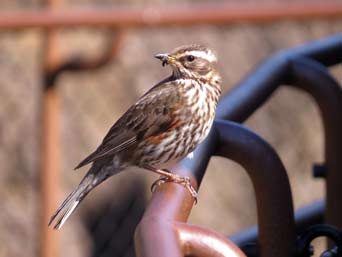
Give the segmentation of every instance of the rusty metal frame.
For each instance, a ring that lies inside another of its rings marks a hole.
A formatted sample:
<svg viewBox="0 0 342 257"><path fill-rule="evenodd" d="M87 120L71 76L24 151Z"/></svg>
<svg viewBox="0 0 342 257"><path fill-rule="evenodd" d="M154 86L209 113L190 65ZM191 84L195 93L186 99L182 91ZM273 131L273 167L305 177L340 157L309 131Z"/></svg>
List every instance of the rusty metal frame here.
<svg viewBox="0 0 342 257"><path fill-rule="evenodd" d="M338 1L311 1L309 6L306 2L276 3L259 3L255 5L241 3L212 5L192 5L187 7L161 8L150 7L141 9L116 8L107 10L57 11L46 9L5 13L1 11L0 20L0 30L16 30L32 28L54 29L60 27L80 26L95 27L108 27L115 30L117 37L108 40L108 49L100 57L90 61L85 61L80 59L47 61L44 71L46 93L43 102L44 139L43 144L48 149L43 158L43 171L49 169L58 160L55 145L59 133L58 122L58 97L54 89L58 75L65 71L74 71L98 68L109 62L116 54L124 37L126 29L134 27L152 27L201 24L224 25L239 22L269 22L274 20L319 18L332 19L342 16L342 3ZM341 94L338 84L329 75L319 62L328 66L341 62L341 35L329 39L286 51L276 55L261 66L219 103L217 118L242 122L264 103L281 84L291 84L306 91L314 96L322 112L325 129L325 149L327 188L327 221L341 228L341 208L338 204L341 200L341 160L337 160L341 152L341 136L337 134L341 129ZM158 228L158 222L169 220L168 230L178 231L173 237L183 242L181 251L186 254L199 255L209 254L205 238L215 239L218 245L224 246L237 256L244 256L232 243L216 233L182 223L186 221L193 203L187 192L179 186L170 184L163 187L155 194L142 222L137 229L137 249L147 249L157 244L167 252L175 242L164 241L162 236L168 233L167 227L158 232L153 227ZM211 155L216 152L218 145L213 133L196 151L196 161L184 160L178 168L179 173L190 175L194 184L200 184ZM270 237L277 236L267 232L265 221L260 216L271 217L268 209L263 211L258 204L258 212L260 231L260 247L264 249ZM42 181L44 190L56 193L59 187L50 187L52 179L47 179L43 172ZM142 236L152 229L156 233L155 241L146 241ZM291 247L286 243L282 243L276 237L274 245L288 252ZM57 256L51 243L41 256ZM292 218L288 217L291 226L287 234L289 242L293 242ZM43 203L48 206L52 195L48 193ZM216 123L228 128L236 124L221 124L222 120ZM147 216L151 227L144 226ZM43 213L43 217L49 213L48 208ZM266 256L267 251L263 251L261 256ZM222 247L215 250L219 254ZM146 256L141 251L140 256ZM325 89L322 85L326 86L330 89ZM287 183L284 177L283 183ZM52 42L50 47L54 47Z"/></svg>
<svg viewBox="0 0 342 257"><path fill-rule="evenodd" d="M212 4L195 4L179 6L158 7L154 6L142 8L102 8L83 10L72 10L74 11L60 10L56 11L43 9L31 11L1 12L0 19L0 29L13 29L44 28L49 29L59 27L81 26L94 27L104 26L111 27L131 28L133 27L178 26L202 24L207 25L225 25L238 22L250 22L254 23L288 19L295 20L300 20L312 18L317 18L332 19L340 17L342 13L342 3L337 0L332 0L324 1L317 0L311 1L309 5L307 1L277 2L262 1L257 4L253 3L243 2Z"/></svg>
<svg viewBox="0 0 342 257"><path fill-rule="evenodd" d="M40 207L41 218L40 233L40 239L41 245L39 254L44 257L46 256L55 257L60 256L59 241L59 234L52 231L45 225L49 220L49 214L55 210L59 199L60 189L61 152L60 141L61 141L60 126L61 115L60 100L54 89L54 83L46 81L43 91L41 114L42 116L42 125L41 129L42 133L41 146L41 166L40 179L41 187L40 196L42 200L42 203ZM53 70L59 65L59 51L57 41L57 36L54 30L49 30L45 35L44 46L45 54L43 57L43 65L45 72L48 71ZM47 0L47 9L52 10L58 6L61 0Z"/></svg>

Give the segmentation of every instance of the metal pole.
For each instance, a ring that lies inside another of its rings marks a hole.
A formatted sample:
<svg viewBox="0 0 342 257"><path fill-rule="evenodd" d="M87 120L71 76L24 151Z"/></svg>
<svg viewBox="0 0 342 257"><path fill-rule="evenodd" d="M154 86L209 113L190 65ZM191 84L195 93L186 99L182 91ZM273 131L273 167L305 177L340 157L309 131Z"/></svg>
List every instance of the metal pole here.
<svg viewBox="0 0 342 257"><path fill-rule="evenodd" d="M325 142L324 147L325 163L322 165L325 171L323 175L326 179L326 212L325 221L330 224L342 229L342 158L342 108L341 89L335 79L331 76L326 68L318 62L303 57L291 61L292 73L294 80L294 86L302 89L311 94L319 107L323 121Z"/></svg>
<svg viewBox="0 0 342 257"><path fill-rule="evenodd" d="M257 4L241 2L218 4L193 4L190 6L147 7L138 9L128 8L120 8L89 10L82 10L68 11L64 10L56 11L43 9L31 11L1 12L0 17L0 29L51 28L77 26L105 26L126 28L126 27L181 26L199 24L224 25L239 22L272 22L278 20L298 20L317 18L331 19L341 17L342 13L342 2L335 0L327 1L310 1L309 5L307 1L279 2L261 2Z"/></svg>
<svg viewBox="0 0 342 257"><path fill-rule="evenodd" d="M187 220L194 202L194 200L187 190L181 185L174 183L164 183L154 192L142 219L136 229L135 238L135 243L136 255L139 257L164 257L201 256L244 257L245 255L230 241L210 230L186 224L184 224ZM196 187L196 179L192 176L190 171L178 166L178 174L190 176L193 186Z"/></svg>
<svg viewBox="0 0 342 257"><path fill-rule="evenodd" d="M236 123L226 121L216 120L214 129L218 131L219 138L218 140L219 146L217 150L218 155L234 160L244 167L252 181L256 197L258 218L260 256L265 257L285 257L292 256L295 252L295 229L291 190L286 171L281 161L276 153L270 145L260 137L251 131Z"/></svg>
<svg viewBox="0 0 342 257"><path fill-rule="evenodd" d="M271 95L279 86L286 85L290 83L294 83L291 73L291 68L290 61L298 58L305 57L313 59L325 65L330 66L341 63L342 58L342 33L334 36L311 42L302 46L285 50L275 54L249 74L225 96L220 101L217 108L216 118L225 119L241 122L245 121L249 117L268 100Z"/></svg>
<svg viewBox="0 0 342 257"><path fill-rule="evenodd" d="M59 243L59 235L56 231L49 229L47 225L50 217L57 207L57 204L59 200L60 186L60 166L61 168L60 159L60 105L59 100L54 91L48 88L43 94L42 113L43 124L42 131L43 129L42 138L42 149L41 186L41 195L42 199L41 206L41 244L40 257L55 257L59 256L58 241Z"/></svg>
<svg viewBox="0 0 342 257"><path fill-rule="evenodd" d="M342 227L342 209L341 205L342 199L342 160L340 156L342 155L342 116L341 89L338 84L331 76L326 68L317 62L318 61L326 65L333 65L341 62L342 58L342 36L339 35L314 42L301 47L296 48L283 51L275 55L268 60L244 80L226 96L220 101L217 113L217 117L242 122L261 106L279 86L285 84L294 86L305 91L315 99L321 113L324 129L325 144L324 148L325 154L327 185L327 219L326 221L340 228Z"/></svg>
<svg viewBox="0 0 342 257"><path fill-rule="evenodd" d="M44 81L43 95L42 118L43 121L42 154L41 187L41 195L43 200L41 207L41 246L40 257L56 257L60 256L59 249L59 234L47 226L50 217L56 209L60 194L61 152L61 143L60 106L59 98L55 89L54 84L47 84L47 80ZM45 53L44 68L45 75L51 70L55 68L58 64L58 51L56 47L56 34L52 31L48 31L46 35L45 48ZM48 0L48 4L50 8L55 8L58 4L60 0Z"/></svg>
<svg viewBox="0 0 342 257"><path fill-rule="evenodd" d="M157 188L153 195L142 219L136 229L135 238L135 243L136 253L138 257L178 257L183 256L181 245L178 239L178 235L173 226L173 221L181 222L185 222L189 216L194 200L186 188L181 185L174 183L166 183ZM189 175L189 171L183 169L179 171L179 175ZM196 187L196 182L194 181L194 177L191 177L194 186Z"/></svg>

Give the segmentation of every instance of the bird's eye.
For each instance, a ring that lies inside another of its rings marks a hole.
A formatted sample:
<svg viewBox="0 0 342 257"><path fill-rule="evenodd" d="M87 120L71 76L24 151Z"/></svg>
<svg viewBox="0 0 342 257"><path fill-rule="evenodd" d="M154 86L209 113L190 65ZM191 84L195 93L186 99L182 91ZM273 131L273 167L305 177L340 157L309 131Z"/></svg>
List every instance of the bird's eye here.
<svg viewBox="0 0 342 257"><path fill-rule="evenodd" d="M188 57L187 55L187 61L190 62L194 61L195 57L193 55L189 55Z"/></svg>

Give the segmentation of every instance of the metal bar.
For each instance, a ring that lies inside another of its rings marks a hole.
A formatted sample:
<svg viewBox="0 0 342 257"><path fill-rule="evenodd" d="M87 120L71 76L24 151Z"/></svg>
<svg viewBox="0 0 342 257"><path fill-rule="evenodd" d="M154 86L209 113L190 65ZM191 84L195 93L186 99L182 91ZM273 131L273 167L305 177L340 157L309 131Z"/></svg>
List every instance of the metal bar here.
<svg viewBox="0 0 342 257"><path fill-rule="evenodd" d="M289 78L291 78L291 68L289 63L293 59L300 57L304 57L311 58L320 62L325 65L330 66L340 63L342 59L342 34L338 34L338 35L309 43L302 46L282 51L277 53L260 65L236 86L226 95L219 102L217 110L216 117L220 119L226 119L241 122L245 121L250 116L262 105L279 86L290 83Z"/></svg>
<svg viewBox="0 0 342 257"><path fill-rule="evenodd" d="M290 62L291 63L294 86L304 90L312 95L320 109L323 122L325 142L324 151L325 155L326 179L326 214L325 221L330 224L342 229L342 158L342 114L342 91L335 79L330 75L328 70L324 66L317 62L306 58L298 58Z"/></svg>
<svg viewBox="0 0 342 257"><path fill-rule="evenodd" d="M314 58L326 65L333 65L342 61L342 36L338 35L333 37L310 44L306 47L301 47L281 52L268 60L244 80L226 96L220 101L216 117L242 122L261 106L278 87L284 84L291 85L303 90L312 95L320 109L323 120L323 125L325 129L325 159L327 167L327 222L341 228L342 224L342 208L340 204L342 197L342 160L340 157L342 153L342 141L340 132L342 128L341 114L342 110L341 103L341 90L337 82L331 77L326 69L318 63L313 61L302 59L305 57Z"/></svg>
<svg viewBox="0 0 342 257"><path fill-rule="evenodd" d="M295 213L296 234L301 232L308 227L316 224L323 223L323 219L325 208L325 203L323 199L319 201L315 202L306 206L299 208ZM253 226L243 231L230 236L228 238L240 247L244 247L246 244L256 242L258 238L258 226Z"/></svg>
<svg viewBox="0 0 342 257"><path fill-rule="evenodd" d="M57 204L59 200L60 186L60 151L60 105L58 97L52 90L47 90L43 93L42 106L42 124L41 169L41 200L42 198L40 209L41 214L40 227L41 232L40 237L40 257L55 257L59 256L59 234L47 227L50 216L55 210L58 207Z"/></svg>
<svg viewBox="0 0 342 257"><path fill-rule="evenodd" d="M57 205L59 200L60 188L61 157L60 152L61 148L60 143L61 141L60 136L60 104L59 99L55 91L50 86L52 85L43 85L45 86L43 94L42 107L43 133L41 155L42 160L41 181L41 196L43 200L41 204L42 219L41 220L41 257L54 257L59 256L58 241L59 243L59 236L56 232L49 229L47 225L50 216L58 206Z"/></svg>
<svg viewBox="0 0 342 257"><path fill-rule="evenodd" d="M342 153L342 137L340 131L342 131L342 119L340 114L342 113L341 100L341 90L337 82L331 77L326 69L318 63L301 57L299 49L293 49L296 55L292 55L290 50L277 55L269 60L254 73L245 80L221 102L218 111L217 116L233 120L242 121L249 116L266 101L276 88L282 84L289 84L297 87L305 91L314 97L320 109L325 130L325 158L327 169L327 222L332 224L340 228L342 227L342 208L340 204L342 200L342 161L340 157ZM315 57L323 62L325 61L330 65L342 61L342 44L341 35L325 41L321 41L322 43L326 42L328 47L332 46L330 53L323 43L320 51L326 55L326 60L318 53L319 51L312 52L307 51L303 53L309 56ZM310 50L318 50L316 47ZM315 42L314 46L319 46Z"/></svg>
<svg viewBox="0 0 342 257"><path fill-rule="evenodd" d="M292 19L303 19L320 18L329 19L342 17L342 2L330 0L328 1L310 1L309 5L307 1L296 2L261 2L257 4L249 3L243 3L207 4L183 6L155 7L149 7L137 9L125 8L68 11L64 10L58 11L44 10L46 9L32 11L2 12L0 16L0 29L52 28L60 27L81 26L106 26L125 27L166 26L204 24L210 24L214 25L227 24L238 22L269 22L277 20Z"/></svg>
<svg viewBox="0 0 342 257"><path fill-rule="evenodd" d="M184 222L186 221L190 213L194 200L186 188L181 185L174 183L165 183L156 189L145 212L143 217L136 229L135 238L135 246L137 257L178 257L183 256L181 247L176 230L174 228L173 221ZM184 169L179 169L179 175L190 175L188 170ZM194 187L197 182L193 181L195 177L191 177Z"/></svg>
<svg viewBox="0 0 342 257"><path fill-rule="evenodd" d="M217 150L217 154L235 161L244 167L252 181L256 197L258 218L259 232L259 243L261 251L260 256L267 257L277 256L282 257L292 256L295 251L295 229L291 190L286 171L281 161L276 153L270 145L260 137L251 131L238 124L232 122L217 120L214 129L218 131L219 138L218 140L219 146Z"/></svg>
<svg viewBox="0 0 342 257"><path fill-rule="evenodd" d="M60 110L61 112L59 97L53 85L51 84L45 84L43 90L43 104L42 108L43 112L43 126L42 159L41 182L41 195L43 199L41 206L42 217L41 222L41 248L40 257L56 257L60 256L59 245L59 234L47 227L51 215L57 207L61 189L60 177L61 167L61 139ZM45 73L58 65L59 57L56 35L54 31L48 31L45 40L45 53L43 63L43 72ZM47 3L49 9L55 9L59 4L60 0L48 0Z"/></svg>
<svg viewBox="0 0 342 257"><path fill-rule="evenodd" d="M113 32L112 30L111 33L112 33L110 37L107 41L107 46L103 53L97 57L90 60L86 60L78 57L74 57L68 60L59 61L58 65L55 65L46 72L45 77L46 84L51 85L55 85L57 77L64 72L92 70L98 69L108 64L116 55L120 49L124 40L126 33L126 31L122 29L117 29Z"/></svg>
<svg viewBox="0 0 342 257"><path fill-rule="evenodd" d="M44 124L43 128L44 132L42 151L42 160L43 164L42 171L42 214L41 257L55 257L59 256L59 235L53 230L49 229L47 225L50 217L57 207L59 193L60 191L60 146L61 142L60 138L61 134L59 121L60 117L60 110L58 94L55 88L58 76L65 71L76 71L94 69L100 68L108 63L116 54L120 48L124 37L124 30L116 30L107 43L107 48L102 55L91 60L74 59L65 61L60 59L55 31L47 31L45 48L46 52L44 69L45 85L43 97L43 115ZM50 0L49 2L53 7L58 5L59 0Z"/></svg>

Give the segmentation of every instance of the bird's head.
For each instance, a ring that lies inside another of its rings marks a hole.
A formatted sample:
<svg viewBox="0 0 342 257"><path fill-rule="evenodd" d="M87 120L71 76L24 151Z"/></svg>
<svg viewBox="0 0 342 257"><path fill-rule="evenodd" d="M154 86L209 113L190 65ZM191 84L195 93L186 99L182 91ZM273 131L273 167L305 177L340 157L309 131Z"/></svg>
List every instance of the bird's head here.
<svg viewBox="0 0 342 257"><path fill-rule="evenodd" d="M194 79L209 80L212 76L217 74L217 58L214 52L210 49L206 47L198 45L189 45L177 48L170 53L161 54L157 54L155 57L161 60L163 65L170 65L173 71L173 75L177 78L189 78Z"/></svg>

